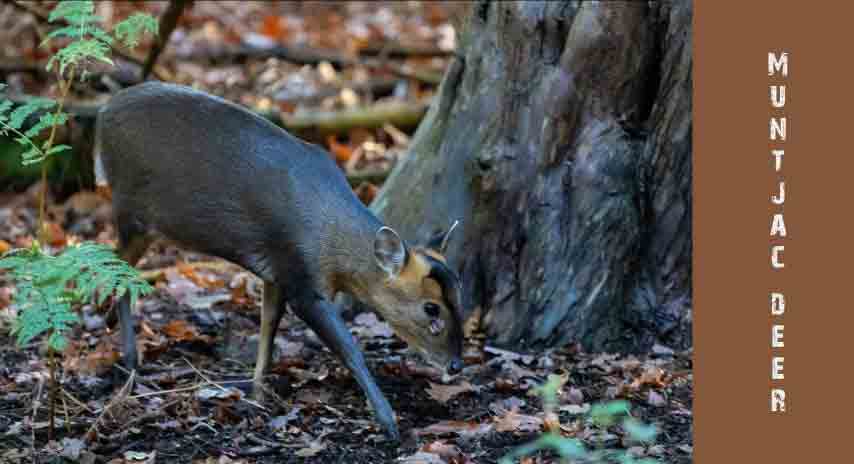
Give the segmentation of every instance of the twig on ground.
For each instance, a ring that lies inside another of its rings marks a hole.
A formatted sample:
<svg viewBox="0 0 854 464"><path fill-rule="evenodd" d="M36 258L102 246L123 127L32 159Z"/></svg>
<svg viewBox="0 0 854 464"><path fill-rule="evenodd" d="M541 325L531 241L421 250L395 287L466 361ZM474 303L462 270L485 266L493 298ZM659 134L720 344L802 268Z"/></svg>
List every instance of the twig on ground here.
<svg viewBox="0 0 854 464"><path fill-rule="evenodd" d="M279 443L274 442L265 439L258 436L253 433L247 433L246 436L247 440L257 445L269 447L274 448L280 448L284 446Z"/></svg>
<svg viewBox="0 0 854 464"><path fill-rule="evenodd" d="M136 374L136 370L132 370L127 381L124 385L114 397L104 408L101 413L86 433L84 440L87 443L91 443L97 435L99 425L107 414L115 407L128 399L128 395L133 387Z"/></svg>
<svg viewBox="0 0 854 464"><path fill-rule="evenodd" d="M72 402L76 404L90 413L94 413L93 412L88 406L73 395L62 387L60 387L62 393L70 399L72 400Z"/></svg>
<svg viewBox="0 0 854 464"><path fill-rule="evenodd" d="M41 397L45 380L43 376L39 376L39 380L35 390L37 391L33 397L33 404L32 415L30 423L31 439L31 450L33 462L36 462L36 452L35 445L36 441L35 432L35 427L34 425L36 421L37 413L41 403Z"/></svg>
<svg viewBox="0 0 854 464"><path fill-rule="evenodd" d="M213 381L203 373L196 368L188 359L184 358L184 361L204 380L210 384L218 388L224 392L228 392L229 390L219 383ZM241 398L241 400L266 412L268 409L256 402L245 398Z"/></svg>

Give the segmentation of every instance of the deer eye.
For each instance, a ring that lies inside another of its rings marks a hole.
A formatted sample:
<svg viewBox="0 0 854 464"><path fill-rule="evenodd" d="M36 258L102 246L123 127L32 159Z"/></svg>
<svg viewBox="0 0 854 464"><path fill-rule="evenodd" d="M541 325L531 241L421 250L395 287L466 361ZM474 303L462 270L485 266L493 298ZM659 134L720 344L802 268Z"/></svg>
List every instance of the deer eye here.
<svg viewBox="0 0 854 464"><path fill-rule="evenodd" d="M431 302L426 302L423 307L425 312L429 317L434 318L438 317L440 310L439 306L435 303Z"/></svg>

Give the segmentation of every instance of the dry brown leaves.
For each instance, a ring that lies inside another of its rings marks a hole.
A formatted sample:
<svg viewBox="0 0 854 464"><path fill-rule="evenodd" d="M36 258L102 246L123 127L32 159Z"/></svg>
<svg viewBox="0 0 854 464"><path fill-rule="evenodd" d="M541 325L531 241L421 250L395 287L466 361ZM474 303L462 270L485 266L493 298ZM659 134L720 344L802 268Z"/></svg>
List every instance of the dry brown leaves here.
<svg viewBox="0 0 854 464"><path fill-rule="evenodd" d="M428 382L430 386L426 390L427 394L433 399L443 404L445 404L457 395L468 392L472 392L476 393L480 388L466 381L462 381L459 385L445 385Z"/></svg>

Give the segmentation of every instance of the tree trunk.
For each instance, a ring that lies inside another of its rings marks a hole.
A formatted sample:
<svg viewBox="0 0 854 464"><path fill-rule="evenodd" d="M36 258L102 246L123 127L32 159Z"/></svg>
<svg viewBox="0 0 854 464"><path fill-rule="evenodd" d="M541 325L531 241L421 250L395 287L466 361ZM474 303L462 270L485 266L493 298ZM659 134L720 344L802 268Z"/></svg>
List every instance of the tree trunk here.
<svg viewBox="0 0 854 464"><path fill-rule="evenodd" d="M462 222L448 248L448 259L461 273L472 308L480 308L481 322L492 344L520 350L541 349L576 342L591 350L644 351L657 342L681 349L691 345L691 64L692 2L675 0L664 2L479 2L472 5L460 32L458 49L433 104L417 132L408 156L398 164L371 207L387 222L411 240L423 241L458 218Z"/></svg>

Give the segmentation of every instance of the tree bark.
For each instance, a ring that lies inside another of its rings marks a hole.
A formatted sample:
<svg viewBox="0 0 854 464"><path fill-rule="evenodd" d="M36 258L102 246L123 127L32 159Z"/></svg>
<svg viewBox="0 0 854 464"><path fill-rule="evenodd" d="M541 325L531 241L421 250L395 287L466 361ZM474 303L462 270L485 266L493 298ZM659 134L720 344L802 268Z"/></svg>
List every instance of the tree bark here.
<svg viewBox="0 0 854 464"><path fill-rule="evenodd" d="M371 207L387 222L411 240L423 241L458 218L463 222L449 245L448 259L461 273L472 308L478 308L490 343L519 350L536 350L577 342L590 350L645 351L658 342L679 349L691 346L691 207L692 7L691 0L653 2L478 2L473 4L460 33L458 49L432 105L415 136L408 156L397 165Z"/></svg>

